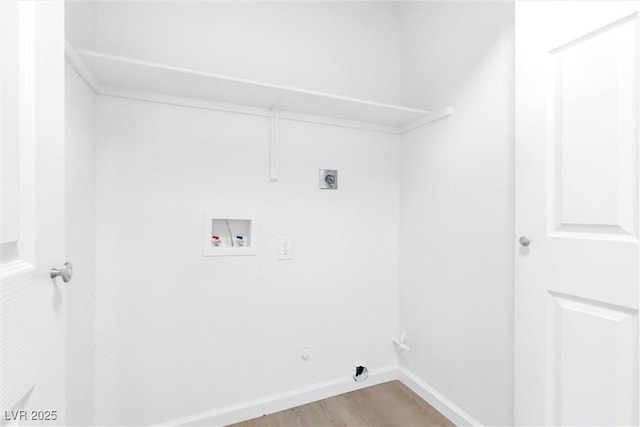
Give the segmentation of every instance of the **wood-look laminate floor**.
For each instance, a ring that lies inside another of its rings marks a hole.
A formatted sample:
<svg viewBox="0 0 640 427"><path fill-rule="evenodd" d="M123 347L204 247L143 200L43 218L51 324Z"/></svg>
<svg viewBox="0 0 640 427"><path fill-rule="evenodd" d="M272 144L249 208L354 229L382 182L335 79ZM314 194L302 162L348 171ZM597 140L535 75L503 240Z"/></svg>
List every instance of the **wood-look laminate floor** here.
<svg viewBox="0 0 640 427"><path fill-rule="evenodd" d="M336 426L388 427L395 426L425 426L444 427L455 426L451 422L399 381L393 381L366 388L261 417L235 424L229 427L299 427L306 426L313 427Z"/></svg>

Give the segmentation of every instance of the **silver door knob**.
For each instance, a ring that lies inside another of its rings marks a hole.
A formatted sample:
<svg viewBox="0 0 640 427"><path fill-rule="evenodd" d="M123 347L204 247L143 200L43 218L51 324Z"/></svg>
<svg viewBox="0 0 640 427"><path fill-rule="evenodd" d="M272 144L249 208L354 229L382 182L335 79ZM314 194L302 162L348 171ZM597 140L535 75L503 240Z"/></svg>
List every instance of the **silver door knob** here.
<svg viewBox="0 0 640 427"><path fill-rule="evenodd" d="M521 236L519 239L519 243L520 245L525 247L530 245L531 242L529 238L525 236Z"/></svg>
<svg viewBox="0 0 640 427"><path fill-rule="evenodd" d="M60 276L65 284L72 279L73 273L73 268L71 263L65 262L61 269L57 269L53 268L50 271L50 276L52 279Z"/></svg>

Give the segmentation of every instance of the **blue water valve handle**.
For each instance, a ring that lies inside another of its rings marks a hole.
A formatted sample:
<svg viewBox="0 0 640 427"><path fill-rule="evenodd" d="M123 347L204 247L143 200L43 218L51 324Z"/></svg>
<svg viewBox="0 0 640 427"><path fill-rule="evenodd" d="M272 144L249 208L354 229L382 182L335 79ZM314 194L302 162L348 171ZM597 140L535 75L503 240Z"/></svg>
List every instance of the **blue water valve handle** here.
<svg viewBox="0 0 640 427"><path fill-rule="evenodd" d="M237 237L236 235L236 239L239 245L240 246L244 246L245 243L244 238L242 235L238 235Z"/></svg>

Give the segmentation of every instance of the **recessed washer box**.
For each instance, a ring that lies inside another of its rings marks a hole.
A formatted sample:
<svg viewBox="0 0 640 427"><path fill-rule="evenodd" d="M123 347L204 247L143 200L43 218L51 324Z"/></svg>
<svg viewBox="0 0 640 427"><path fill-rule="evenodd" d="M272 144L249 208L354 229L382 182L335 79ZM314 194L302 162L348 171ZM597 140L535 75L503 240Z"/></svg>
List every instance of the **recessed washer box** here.
<svg viewBox="0 0 640 427"><path fill-rule="evenodd" d="M255 220L249 215L226 212L206 211L204 220L203 256L234 256L255 255L255 235L254 230Z"/></svg>

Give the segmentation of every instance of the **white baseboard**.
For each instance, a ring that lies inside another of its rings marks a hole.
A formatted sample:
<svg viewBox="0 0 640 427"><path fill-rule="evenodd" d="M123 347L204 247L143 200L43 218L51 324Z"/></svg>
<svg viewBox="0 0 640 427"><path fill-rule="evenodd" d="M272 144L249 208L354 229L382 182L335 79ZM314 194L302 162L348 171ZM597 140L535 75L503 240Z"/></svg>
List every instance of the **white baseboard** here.
<svg viewBox="0 0 640 427"><path fill-rule="evenodd" d="M454 404L433 388L405 368L401 366L397 368L398 374L398 378L401 382L427 402L457 426L476 426L480 427L483 425Z"/></svg>
<svg viewBox="0 0 640 427"><path fill-rule="evenodd" d="M395 380L399 380L451 421L458 426L481 426L481 424L416 376L403 367L395 366L391 366L370 371L367 381L360 383L355 383L351 377L342 377L235 405L233 405L172 420L160 424L156 426L223 426L258 417L331 397L363 388Z"/></svg>
<svg viewBox="0 0 640 427"><path fill-rule="evenodd" d="M158 424L158 426L221 426L231 424L313 402L363 388L383 383L397 379L397 366L390 366L383 368L369 371L368 379L361 383L357 383L350 377L342 377L258 399L240 404L204 412Z"/></svg>

